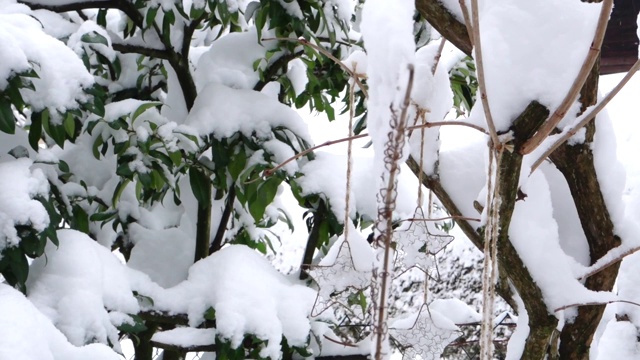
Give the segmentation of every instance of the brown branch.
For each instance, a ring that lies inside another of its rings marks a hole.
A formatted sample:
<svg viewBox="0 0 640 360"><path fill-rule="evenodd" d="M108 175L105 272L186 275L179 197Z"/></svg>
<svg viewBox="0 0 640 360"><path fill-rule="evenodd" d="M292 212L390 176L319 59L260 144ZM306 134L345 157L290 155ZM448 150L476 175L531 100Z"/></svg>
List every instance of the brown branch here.
<svg viewBox="0 0 640 360"><path fill-rule="evenodd" d="M137 10L133 4L125 0L92 0L73 2L66 4L51 4L35 3L28 0L18 0L18 2L28 6L33 10L37 10L41 9L59 13L74 11L81 11L87 9L117 9L125 13L136 25L140 26L143 22L143 17Z"/></svg>
<svg viewBox="0 0 640 360"><path fill-rule="evenodd" d="M564 310L574 307L591 306L597 306L606 305L614 303L622 303L634 305L640 307L640 304L631 301L625 300L609 300L611 301L600 302L596 302L578 303L566 305L558 308L554 310L554 312L558 312Z"/></svg>
<svg viewBox="0 0 640 360"><path fill-rule="evenodd" d="M480 34L478 0L471 0L472 14L472 24L471 28L475 54L475 59L477 71L478 89L483 107L485 117L491 138L493 143L496 147L500 145L500 143L494 122L492 116L488 99L484 72L484 66Z"/></svg>
<svg viewBox="0 0 640 360"><path fill-rule="evenodd" d="M468 32L464 24L457 20L447 8L443 4L440 0L416 0L415 3L416 8L422 17L426 19L433 27L449 41L467 55L471 55L472 47Z"/></svg>
<svg viewBox="0 0 640 360"><path fill-rule="evenodd" d="M627 250L623 252L616 257L600 264L597 263L592 266L599 265L596 267L589 271L585 274L580 277L579 280L584 280L605 270L611 266L616 265L620 262L626 257L630 255L635 253L640 250L640 247L635 247ZM613 252L616 249L612 249Z"/></svg>
<svg viewBox="0 0 640 360"><path fill-rule="evenodd" d="M547 157L551 155L555 150L563 144L596 117L597 114L605 108L608 104L630 80L640 67L640 58L632 67L626 75L588 114L584 115L582 120L570 130L563 135L540 156L534 163L531 169L531 174L535 171Z"/></svg>
<svg viewBox="0 0 640 360"><path fill-rule="evenodd" d="M227 198L225 202L225 206L214 238L209 249L209 255L221 249L222 245L222 241L226 232L228 223L231 216L236 196L235 189L235 184L232 184L227 195Z"/></svg>
<svg viewBox="0 0 640 360"><path fill-rule="evenodd" d="M543 142L565 116L568 111L577 98L599 56L611 11L613 4L613 0L604 0L602 6L595 33L594 38L585 60L579 72L567 94L561 103L551 116L525 144L521 147L520 151L523 155L531 153L534 150Z"/></svg>
<svg viewBox="0 0 640 360"><path fill-rule="evenodd" d="M156 58L167 60L171 59L171 53L166 50L162 50L158 49L141 46L122 43L112 42L113 49L121 53L133 53Z"/></svg>

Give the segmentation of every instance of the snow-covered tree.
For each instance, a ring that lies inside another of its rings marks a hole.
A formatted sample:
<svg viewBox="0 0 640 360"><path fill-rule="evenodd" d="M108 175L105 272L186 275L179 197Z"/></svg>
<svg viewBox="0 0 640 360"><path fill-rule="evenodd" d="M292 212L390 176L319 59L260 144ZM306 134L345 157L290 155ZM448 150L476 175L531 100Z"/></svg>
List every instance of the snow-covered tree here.
<svg viewBox="0 0 640 360"><path fill-rule="evenodd" d="M363 356L386 360L396 350L408 358L438 359L448 345L469 337L478 339L477 354L490 360L497 344L507 340L506 358L541 359L632 358L638 355L637 335L640 322L636 284L638 222L622 199L625 182L624 168L617 162L615 138L603 107L611 96L598 100L599 51L613 2L521 1L351 0L0 0L0 302L0 359L119 359L129 339L137 360L152 359L160 348L164 360L185 358L190 351L223 359ZM301 114L310 111L320 115L309 121L348 120L350 137L317 146ZM467 272L465 280L438 279L435 268L454 269L451 251L441 252L450 242L453 223L468 238L456 242ZM307 223L294 271L286 275L274 269L292 235ZM355 156L352 141L369 135L372 157ZM347 154L328 154L323 147L347 141ZM515 331L493 330L505 317L516 321ZM465 240L484 252L462 257ZM445 125L465 141L439 135Z"/></svg>

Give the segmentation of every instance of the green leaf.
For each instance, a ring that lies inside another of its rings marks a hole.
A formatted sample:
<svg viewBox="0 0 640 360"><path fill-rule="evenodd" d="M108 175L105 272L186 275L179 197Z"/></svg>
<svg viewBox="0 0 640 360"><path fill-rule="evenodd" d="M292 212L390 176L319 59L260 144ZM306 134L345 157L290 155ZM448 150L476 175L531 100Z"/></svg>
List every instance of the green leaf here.
<svg viewBox="0 0 640 360"><path fill-rule="evenodd" d="M153 7L148 10L146 15L145 17L145 21L147 28L150 28L153 24L155 21L156 16L160 6L156 6L158 7Z"/></svg>
<svg viewBox="0 0 640 360"><path fill-rule="evenodd" d="M29 158L29 153L28 149L21 145L18 145L9 151L8 153L17 159L22 158Z"/></svg>
<svg viewBox="0 0 640 360"><path fill-rule="evenodd" d="M90 217L89 219L96 222L101 221L108 221L114 219L118 212L115 210L111 210L113 211L109 211L100 213L93 213Z"/></svg>
<svg viewBox="0 0 640 360"><path fill-rule="evenodd" d="M58 163L58 168L64 173L69 173L70 171L69 165L64 161L63 160L59 160Z"/></svg>
<svg viewBox="0 0 640 360"><path fill-rule="evenodd" d="M132 116L132 122L134 121L142 114L147 110L153 107L157 107L163 104L160 102L149 102L143 104L136 109Z"/></svg>
<svg viewBox="0 0 640 360"><path fill-rule="evenodd" d="M2 96L0 96L0 131L10 134L15 134L15 118L11 107L11 103Z"/></svg>
<svg viewBox="0 0 640 360"><path fill-rule="evenodd" d="M148 330L146 326L143 319L137 315L129 315L133 320L133 324L128 323L124 323L118 326L117 329L122 332L129 334L137 334L146 330Z"/></svg>
<svg viewBox="0 0 640 360"><path fill-rule="evenodd" d="M108 46L108 40L102 35L94 31L88 33L86 33L81 36L81 41L85 43L92 43L101 44L107 46Z"/></svg>
<svg viewBox="0 0 640 360"><path fill-rule="evenodd" d="M204 315L204 319L213 321L214 320L216 319L216 313L214 308L213 307L209 307L205 312Z"/></svg>
<svg viewBox="0 0 640 360"><path fill-rule="evenodd" d="M73 138L75 134L75 126L76 126L74 117L72 113L67 113L64 120L63 121L63 125L65 130L67 134L70 138Z"/></svg>
<svg viewBox="0 0 640 360"><path fill-rule="evenodd" d="M202 204L206 204L210 203L211 199L211 180L202 171L192 166L189 170L189 179L193 194L198 202Z"/></svg>
<svg viewBox="0 0 640 360"><path fill-rule="evenodd" d="M36 112L31 115L31 124L29 128L28 139L30 144L33 149L37 151L39 148L39 142L41 138L42 134L42 123L41 112Z"/></svg>
<svg viewBox="0 0 640 360"><path fill-rule="evenodd" d="M74 205L72 210L73 216L72 227L75 229L88 234L89 232L89 217L85 210L78 205Z"/></svg>
<svg viewBox="0 0 640 360"><path fill-rule="evenodd" d="M247 161L247 157L246 153L242 147L240 152L233 157L233 161L229 164L228 169L232 179L237 180L242 171L243 171Z"/></svg>
<svg viewBox="0 0 640 360"><path fill-rule="evenodd" d="M124 179L119 182L115 189L114 194L112 200L112 206L116 206L124 190L127 186L130 181L129 179Z"/></svg>

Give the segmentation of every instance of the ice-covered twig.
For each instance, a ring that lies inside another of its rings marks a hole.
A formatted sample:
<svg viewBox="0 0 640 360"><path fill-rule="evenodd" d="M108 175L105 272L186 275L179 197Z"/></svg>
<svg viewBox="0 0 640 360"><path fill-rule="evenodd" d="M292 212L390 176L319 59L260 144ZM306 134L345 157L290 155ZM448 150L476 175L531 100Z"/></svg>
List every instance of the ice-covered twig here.
<svg viewBox="0 0 640 360"><path fill-rule="evenodd" d="M533 173L548 156L566 141L573 136L582 128L595 118L597 114L605 108L608 104L630 80L640 67L640 59L636 61L636 62L624 77L591 111L582 117L578 124L568 131L567 131L535 161L531 168L531 173Z"/></svg>
<svg viewBox="0 0 640 360"><path fill-rule="evenodd" d="M577 98L591 71L600 53L609 18L613 4L613 0L604 0L602 6L598 21L594 38L586 58L577 76L567 94L561 103L548 120L543 123L535 134L523 144L520 150L521 154L525 155L530 153L538 147L547 137L564 117Z"/></svg>

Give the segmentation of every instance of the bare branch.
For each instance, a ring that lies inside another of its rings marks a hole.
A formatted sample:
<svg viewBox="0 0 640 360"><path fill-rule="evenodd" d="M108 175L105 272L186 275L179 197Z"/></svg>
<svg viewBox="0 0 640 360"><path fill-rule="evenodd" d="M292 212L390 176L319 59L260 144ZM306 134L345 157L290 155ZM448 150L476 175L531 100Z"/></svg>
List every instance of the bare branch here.
<svg viewBox="0 0 640 360"><path fill-rule="evenodd" d="M119 52L124 53L134 53L146 56L151 57L167 60L171 59L171 54L167 51L158 49L141 46L122 43L113 42L112 45L113 49Z"/></svg>
<svg viewBox="0 0 640 360"><path fill-rule="evenodd" d="M471 0L472 14L472 26L471 24L472 37L474 45L475 59L477 71L478 89L480 91L480 95L487 124L492 141L496 147L500 145L500 142L491 113L488 99L484 73L484 66L480 34L478 0Z"/></svg>
<svg viewBox="0 0 640 360"><path fill-rule="evenodd" d="M45 4L38 2L34 2L27 0L18 0L18 2L26 5L35 10L43 9L58 13L74 11L81 11L87 9L118 9L125 13L136 25L140 26L143 22L143 18L132 3L124 0L91 0L72 2L65 4Z"/></svg>

